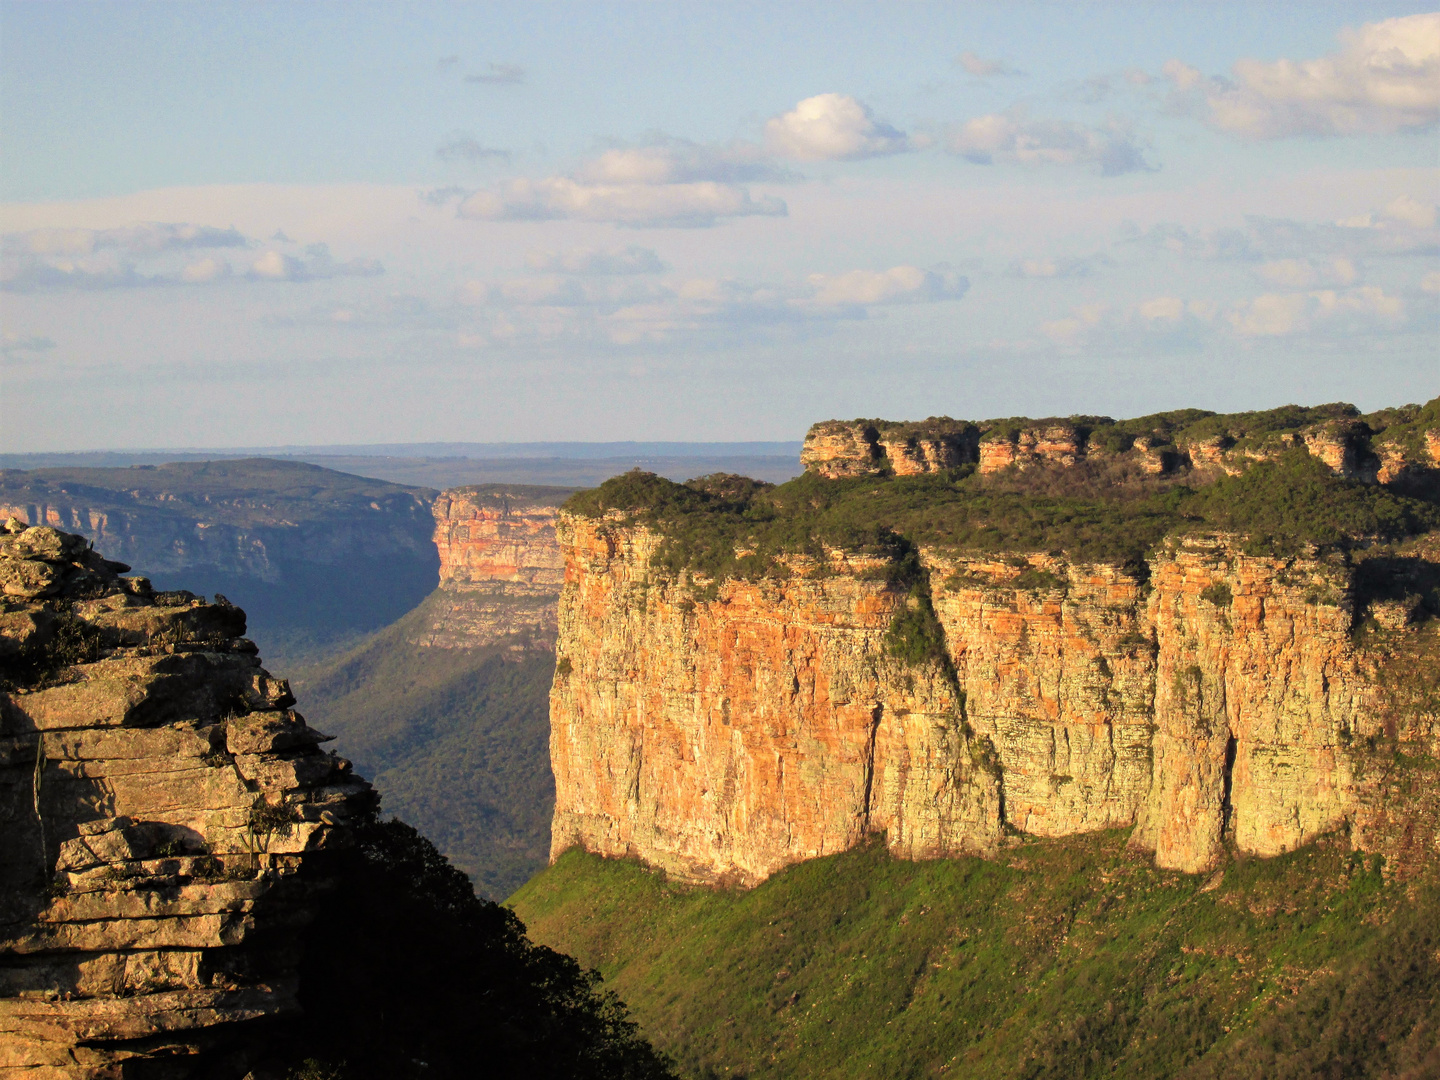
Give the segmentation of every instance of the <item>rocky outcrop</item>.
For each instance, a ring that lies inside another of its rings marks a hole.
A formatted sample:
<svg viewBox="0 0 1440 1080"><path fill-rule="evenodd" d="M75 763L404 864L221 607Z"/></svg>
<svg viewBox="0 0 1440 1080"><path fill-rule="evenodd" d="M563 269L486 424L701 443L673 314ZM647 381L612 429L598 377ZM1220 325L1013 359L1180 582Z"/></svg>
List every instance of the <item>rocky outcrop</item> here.
<svg viewBox="0 0 1440 1080"><path fill-rule="evenodd" d="M827 421L811 426L802 451L802 462L809 472L829 478L887 474L904 475L944 471L972 463L981 475L1036 467L1069 468L1083 462L1132 464L1143 472L1157 475L1194 469L1215 474L1238 474L1253 462L1271 460L1302 446L1339 475L1369 483L1440 476L1440 427L1434 427L1435 403L1363 418L1353 406L1288 407L1263 413L1220 415L1189 411L1122 421L1096 416L1033 420L1026 418L969 422L938 418L907 424L879 420Z"/></svg>
<svg viewBox="0 0 1440 1080"><path fill-rule="evenodd" d="M315 896L328 887L322 853L346 843L346 823L371 806L370 790L294 710L289 686L262 669L240 609L182 592L154 592L145 579L118 577L128 567L100 558L82 537L12 520L0 538L0 653L5 679L0 697L0 1056L0 1072L38 1078L99 1078L125 1075L185 1076L222 1060L242 1074L247 1054L262 1048L264 1026L298 1011L298 935L315 911Z"/></svg>
<svg viewBox="0 0 1440 1080"><path fill-rule="evenodd" d="M1177 540L1156 554L1146 574L1039 553L980 558L921 551L929 592L887 583L886 565L835 551L824 561L794 555L785 575L717 583L652 566L658 536L613 514L605 519L562 516L558 533L566 561L556 679L551 698L551 753L557 788L552 851L578 844L601 854L637 856L687 880L755 882L790 863L852 846L868 833L884 832L891 849L910 858L996 850L1009 830L1049 837L1133 825L1132 843L1162 866L1194 873L1215 867L1228 843L1241 852L1270 857L1346 827L1366 850L1440 852L1440 812L1411 813L1377 787L1376 740L1388 737L1378 701L1398 669L1379 670L1354 639L1359 594L1354 567L1321 556L1260 557L1223 535ZM898 615L931 603L945 658L906 664L891 654L886 635ZM1440 752L1432 702L1418 706L1428 721L1391 735L1418 761ZM1400 621L1401 635L1431 632ZM1363 825L1399 817L1405 827Z"/></svg>
<svg viewBox="0 0 1440 1080"><path fill-rule="evenodd" d="M974 425L945 418L932 418L918 423L893 423L882 421L830 421L812 425L802 448L801 462L807 470L829 478L837 478L880 474L911 475L948 470L977 460L979 431Z"/></svg>
<svg viewBox="0 0 1440 1080"><path fill-rule="evenodd" d="M431 506L435 521L435 544L440 556L440 586L426 608L431 614L422 633L412 640L417 644L446 648L479 648L505 640L513 651L554 650L558 597L564 571L555 526L559 503L570 493L568 489L480 486L445 491Z"/></svg>

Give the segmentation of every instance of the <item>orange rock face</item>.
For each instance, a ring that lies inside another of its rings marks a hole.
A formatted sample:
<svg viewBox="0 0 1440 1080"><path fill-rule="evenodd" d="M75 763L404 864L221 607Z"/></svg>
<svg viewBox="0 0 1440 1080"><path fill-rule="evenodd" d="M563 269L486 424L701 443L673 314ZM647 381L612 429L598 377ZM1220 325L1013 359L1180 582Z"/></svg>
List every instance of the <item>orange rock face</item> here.
<svg viewBox="0 0 1440 1080"><path fill-rule="evenodd" d="M872 832L886 832L891 848L914 857L993 850L999 841L998 784L964 725L956 695L939 670L911 671L885 656L880 644L900 599L881 582L860 576L866 566L842 559L821 577L799 572L779 582L727 582L713 601L698 599L693 584L656 573L648 564L658 539L644 528L622 528L611 522L565 517L559 530L566 557L559 664L551 699L551 755L558 788L551 847L556 854L575 844L608 855L637 855L687 880L755 883L787 864L847 849Z"/></svg>
<svg viewBox="0 0 1440 1080"><path fill-rule="evenodd" d="M1363 665L1351 636L1353 589L1347 567L1310 558L1270 559L1245 555L1223 538L1189 538L1156 556L1147 586L1117 567L1073 564L1047 555L987 560L922 552L953 668L905 665L886 653L885 632L904 598L868 562L834 553L824 567L796 558L788 578L725 582L711 599L703 584L650 566L658 539L644 528L562 515L559 536L566 562L550 749L557 785L553 852L578 844L602 854L637 856L687 880L756 882L788 863L848 848L875 831L906 858L994 851L1008 828L1050 837L1133 824L1132 843L1167 868L1199 873L1216 865L1228 840L1243 852L1270 857L1347 825L1386 818L1356 764L1382 725L1371 704L1381 681ZM1420 849L1440 844L1436 820L1401 830ZM1437 724L1422 739L1434 754Z"/></svg>
<svg viewBox="0 0 1440 1080"><path fill-rule="evenodd" d="M429 606L430 619L416 643L441 647L476 648L508 638L515 649L552 649L556 631L556 607L564 570L555 531L559 494L518 497L510 489L476 487L447 490L431 507L436 521L435 543L440 556L440 590Z"/></svg>

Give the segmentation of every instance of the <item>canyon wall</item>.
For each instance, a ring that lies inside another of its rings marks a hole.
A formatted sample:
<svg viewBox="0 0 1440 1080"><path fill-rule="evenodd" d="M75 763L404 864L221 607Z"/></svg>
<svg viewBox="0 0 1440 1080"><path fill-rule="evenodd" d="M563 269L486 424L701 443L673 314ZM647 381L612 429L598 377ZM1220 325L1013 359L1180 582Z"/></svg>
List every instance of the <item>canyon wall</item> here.
<svg viewBox="0 0 1440 1080"><path fill-rule="evenodd" d="M946 658L906 665L886 649L886 633L902 605L924 604L911 588L887 584L886 565L835 551L822 561L793 556L786 575L715 583L651 565L659 537L613 513L605 519L561 515L558 534L565 559L556 680L551 695L551 754L557 789L551 852L578 844L601 854L637 856L685 880L754 883L787 864L849 847L874 832L906 858L995 851L1013 831L1048 837L1132 825L1132 845L1168 868L1198 873L1216 866L1227 842L1243 853L1271 856L1348 826L1357 845L1393 853L1382 833L1418 859L1435 856L1440 810L1397 809L1380 791L1388 768L1376 755L1377 740L1402 740L1408 754L1429 761L1440 751L1432 701L1404 731L1390 730L1377 698L1399 673L1356 646L1356 571L1335 558L1252 556L1223 535L1173 541L1153 558L1145 580L1115 566L1078 564L1043 554L968 559L921 551ZM1430 633L1376 605L1401 641Z"/></svg>
<svg viewBox="0 0 1440 1080"><path fill-rule="evenodd" d="M248 1059L264 1047L265 1024L298 1013L298 938L329 882L323 853L346 843L346 824L372 805L370 790L295 711L288 685L266 673L245 633L245 613L225 603L207 604L188 592L156 592L144 578L117 576L128 567L101 559L82 537L11 520L0 539L0 874L0 1072L28 1077L96 1080L123 1075L187 1075L204 1060L242 1076Z"/></svg>
<svg viewBox="0 0 1440 1080"><path fill-rule="evenodd" d="M431 506L435 524L434 541L440 558L439 589L427 602L424 627L412 637L413 644L443 648L480 648L506 638L512 651L552 651L557 629L557 605L565 568L554 530L560 502L570 493L569 489L519 487L496 485L452 489L441 494Z"/></svg>

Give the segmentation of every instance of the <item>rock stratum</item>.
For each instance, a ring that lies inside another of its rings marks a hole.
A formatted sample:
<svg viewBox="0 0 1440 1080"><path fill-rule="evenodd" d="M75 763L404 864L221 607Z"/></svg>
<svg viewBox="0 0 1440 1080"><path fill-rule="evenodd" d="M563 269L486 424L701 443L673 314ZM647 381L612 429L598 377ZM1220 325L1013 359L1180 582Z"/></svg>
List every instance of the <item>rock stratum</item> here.
<svg viewBox="0 0 1440 1080"><path fill-rule="evenodd" d="M1401 875L1440 854L1440 799L1435 784L1440 732L1434 583L1440 579L1440 547L1426 537L1377 557L1312 545L1266 552L1241 534L1200 530L1168 535L1141 564L1076 559L1054 550L969 551L924 542L901 554L875 555L811 543L778 555L762 573L709 574L667 556L680 531L634 510L591 506L562 512L557 529L565 566L551 712L551 758L557 786L551 857L577 845L597 854L637 857L686 881L755 884L786 865L852 848L881 832L893 853L910 858L996 853L1015 833L1053 837L1130 826L1130 844L1163 867L1197 874L1217 867L1227 851L1270 857L1338 832ZM821 424L811 429L805 459L816 479L915 474L966 463L987 470L983 434L946 420L925 425ZM1361 461L1356 480L1378 481L1388 445L1407 455L1390 479L1433 472L1440 429L1331 454L1332 445L1294 427L1272 440L1306 461L1318 457L1332 472ZM1016 447L1051 458L1029 466L1064 470L1094 451L1069 428L1013 426L1007 468L1023 469ZM903 656L893 643L908 624L929 634L928 654ZM1148 473L1157 444L1124 448ZM1346 497L1365 498L1361 484L1349 482Z"/></svg>
<svg viewBox="0 0 1440 1080"><path fill-rule="evenodd" d="M0 711L0 1075L39 1079L190 1076L199 1063L225 1061L241 1075L245 1057L264 1045L264 1026L298 1012L299 936L328 886L324 853L345 845L347 823L372 806L372 792L345 761L321 749L326 739L298 715L287 684L263 670L239 608L184 592L155 592L146 579L120 576L129 567L102 559L83 537L11 519L0 538L0 653L5 673Z"/></svg>

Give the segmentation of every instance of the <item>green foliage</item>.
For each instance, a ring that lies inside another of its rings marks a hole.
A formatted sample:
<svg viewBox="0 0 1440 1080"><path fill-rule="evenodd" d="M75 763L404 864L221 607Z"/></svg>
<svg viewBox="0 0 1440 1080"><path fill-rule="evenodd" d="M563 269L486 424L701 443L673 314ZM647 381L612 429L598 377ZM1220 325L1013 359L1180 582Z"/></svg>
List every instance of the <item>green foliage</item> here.
<svg viewBox="0 0 1440 1080"><path fill-rule="evenodd" d="M1229 585L1223 582L1216 582L1202 590L1200 594L1202 599L1219 608L1228 608L1233 600L1233 595Z"/></svg>
<svg viewBox="0 0 1440 1080"><path fill-rule="evenodd" d="M1218 882L1155 869L1124 852L1124 834L1108 833L1057 841L1028 841L999 861L959 858L917 863L891 859L880 844L787 868L750 892L683 887L637 865L570 851L511 898L535 937L599 967L656 1043L678 1056L685 1077L820 1078L963 1076L977 1080L1047 1077L1356 1076L1421 1075L1440 1038L1440 904L1434 887L1384 887L1376 859L1352 855L1338 843L1324 843L1276 859L1233 862Z"/></svg>
<svg viewBox="0 0 1440 1080"><path fill-rule="evenodd" d="M885 649L893 657L913 667L935 662L947 666L950 662L943 627L934 610L928 590L918 586L911 589L905 603L898 607L885 636Z"/></svg>
<svg viewBox="0 0 1440 1080"><path fill-rule="evenodd" d="M789 552L820 556L830 547L904 561L919 544L966 552L1059 551L1076 560L1128 564L1143 574L1143 561L1166 536L1185 532L1227 531L1247 534L1252 551L1295 552L1307 545L1334 547L1359 539L1394 539L1440 527L1440 506L1339 477L1301 448L1202 487L1126 472L1124 467L1089 463L1062 470L1033 469L1015 475L980 477L965 469L943 474L829 480L808 474L777 487L730 485L720 493L634 471L569 499L566 508L591 517L613 510L658 529L663 539L654 563L672 572L689 571L716 580L781 573L780 559ZM1017 586L1024 588L1064 588L1061 580L1035 568ZM1254 427L1298 421L1292 409L1259 415Z"/></svg>
<svg viewBox="0 0 1440 1080"><path fill-rule="evenodd" d="M641 1038L619 999L571 958L529 941L522 922L508 909L476 898L468 879L415 830L401 822L372 819L358 826L356 849L335 855L339 887L329 893L306 936L299 995L305 1014L276 1044L288 1060L350 1080L460 1080L474 1076L482 1062L484 1075L499 1080L565 1080L580 1076L604 1080L662 1080L673 1075L666 1059Z"/></svg>
<svg viewBox="0 0 1440 1080"><path fill-rule="evenodd" d="M1066 590L1069 582L1050 571L1041 568L1028 566L1007 583L1013 588L1041 591Z"/></svg>
<svg viewBox="0 0 1440 1080"><path fill-rule="evenodd" d="M1223 478L1188 495L1179 506L1187 517L1214 529L1248 534L1251 551L1295 553L1305 545L1332 546L1357 537L1391 540L1440 527L1440 507L1394 494L1386 489L1336 477L1323 462L1296 448L1275 461L1259 462L1237 476Z"/></svg>
<svg viewBox="0 0 1440 1080"><path fill-rule="evenodd" d="M555 673L557 677L563 678L571 674L573 667L572 660L568 657L562 657L557 660L555 668Z"/></svg>
<svg viewBox="0 0 1440 1080"><path fill-rule="evenodd" d="M511 655L503 642L485 649L439 648L413 644L427 633L447 600L437 592L412 613L336 661L298 672L291 680L307 717L318 728L337 737L337 746L377 788L390 809L416 824L473 879L481 894L497 900L506 896L546 863L548 857L554 789L548 754L548 693L556 665L550 653L536 647ZM517 606L532 601L516 597Z"/></svg>

